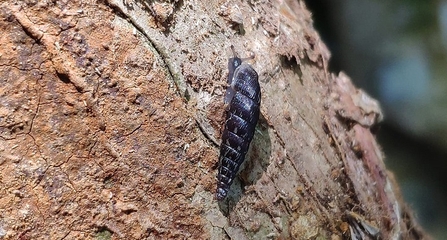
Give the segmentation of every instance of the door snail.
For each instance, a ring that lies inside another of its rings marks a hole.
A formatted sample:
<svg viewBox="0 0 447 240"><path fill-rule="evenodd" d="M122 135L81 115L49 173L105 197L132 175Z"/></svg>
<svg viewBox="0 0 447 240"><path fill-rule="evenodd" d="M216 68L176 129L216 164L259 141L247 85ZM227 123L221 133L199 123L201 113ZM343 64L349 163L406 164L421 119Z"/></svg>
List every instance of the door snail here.
<svg viewBox="0 0 447 240"><path fill-rule="evenodd" d="M231 46L234 56L229 59L228 68L229 68L228 81L229 86L226 91L224 101L226 108L226 118L224 130L222 134L222 142L220 148L219 162L217 179L218 179L216 197L219 201L224 200L227 195L230 187L244 159L254 135L256 125L259 119L261 98L260 87L258 80L258 75L251 65L243 61L254 58L254 55L244 59L238 58L233 46Z"/></svg>

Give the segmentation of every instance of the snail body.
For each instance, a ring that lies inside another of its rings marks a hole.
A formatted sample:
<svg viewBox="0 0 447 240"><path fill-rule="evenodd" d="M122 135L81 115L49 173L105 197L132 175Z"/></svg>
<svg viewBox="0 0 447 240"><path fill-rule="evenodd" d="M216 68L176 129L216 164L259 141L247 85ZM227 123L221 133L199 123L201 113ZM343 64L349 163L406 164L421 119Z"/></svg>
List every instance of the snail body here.
<svg viewBox="0 0 447 240"><path fill-rule="evenodd" d="M251 65L245 62L234 53L234 48L232 47L234 57L229 59L229 67L228 82L229 86L226 91L224 101L226 108L226 118L224 130L222 134L222 142L220 147L220 151L218 173L217 180L218 178L216 197L221 202L227 195L230 187L244 159L254 135L256 125L259 119L261 98L260 87L258 80L258 75Z"/></svg>

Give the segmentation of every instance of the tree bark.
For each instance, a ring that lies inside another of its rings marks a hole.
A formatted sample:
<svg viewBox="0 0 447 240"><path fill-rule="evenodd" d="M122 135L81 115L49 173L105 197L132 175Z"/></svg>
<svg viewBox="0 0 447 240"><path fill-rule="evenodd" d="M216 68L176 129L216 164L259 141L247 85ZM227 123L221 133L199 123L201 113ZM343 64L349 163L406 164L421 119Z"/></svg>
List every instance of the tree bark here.
<svg viewBox="0 0 447 240"><path fill-rule="evenodd" d="M374 133L382 117L378 103L361 90L356 89L346 75L328 73L327 65L330 55L312 25L311 14L301 1L211 1L161 1L127 0L75 1L6 1L0 5L0 172L0 238L9 239L347 239L422 239L427 237L417 224L402 199L391 173L387 172ZM231 56L230 45L234 45L240 56L256 55L251 65L258 71L262 91L261 118L243 168L230 191L228 199L219 203L214 199L221 127L224 121L223 95L226 87L227 59Z"/></svg>

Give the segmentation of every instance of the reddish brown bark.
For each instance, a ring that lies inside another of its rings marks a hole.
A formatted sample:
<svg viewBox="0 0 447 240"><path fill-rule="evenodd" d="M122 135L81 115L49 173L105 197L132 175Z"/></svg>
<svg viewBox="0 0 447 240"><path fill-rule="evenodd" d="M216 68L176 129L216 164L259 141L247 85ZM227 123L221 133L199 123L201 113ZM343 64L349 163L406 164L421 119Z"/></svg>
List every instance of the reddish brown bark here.
<svg viewBox="0 0 447 240"><path fill-rule="evenodd" d="M108 0L96 2L74 1L11 1L0 4L0 187L0 235L6 239L140 239L144 238L231 239L342 239L351 237L352 230L364 223L379 231L382 239L426 239L399 196L398 188L384 166L382 154L371 131L382 117L378 104L353 86L345 74L331 74L326 70L329 53L312 26L311 15L301 1L283 1L274 3L222 1L169 1L165 2ZM231 43L243 55L256 54L253 66L259 73L262 92L261 118L245 164L226 201L219 204L214 198L218 146L223 116L223 94ZM364 230L365 238L372 234Z"/></svg>

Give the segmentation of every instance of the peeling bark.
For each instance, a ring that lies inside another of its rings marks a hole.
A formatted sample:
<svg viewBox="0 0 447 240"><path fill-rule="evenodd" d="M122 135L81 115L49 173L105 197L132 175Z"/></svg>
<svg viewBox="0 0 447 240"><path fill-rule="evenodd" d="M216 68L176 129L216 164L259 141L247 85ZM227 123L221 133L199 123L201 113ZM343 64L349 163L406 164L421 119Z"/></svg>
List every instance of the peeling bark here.
<svg viewBox="0 0 447 240"><path fill-rule="evenodd" d="M0 192L0 237L7 239L158 239L162 238L197 239L428 239L415 222L401 197L391 173L386 171L381 151L375 140L376 127L382 116L378 103L354 87L346 74L330 74L326 69L330 55L312 25L311 15L301 1L283 1L272 3L257 1L113 1L9 1L0 4ZM226 87L227 59L231 55L229 45L234 45L240 54L252 52L256 56L252 64L259 74L262 93L261 118L243 169L233 185L226 201L219 203L214 199L216 168L221 127L224 120L223 95Z"/></svg>

